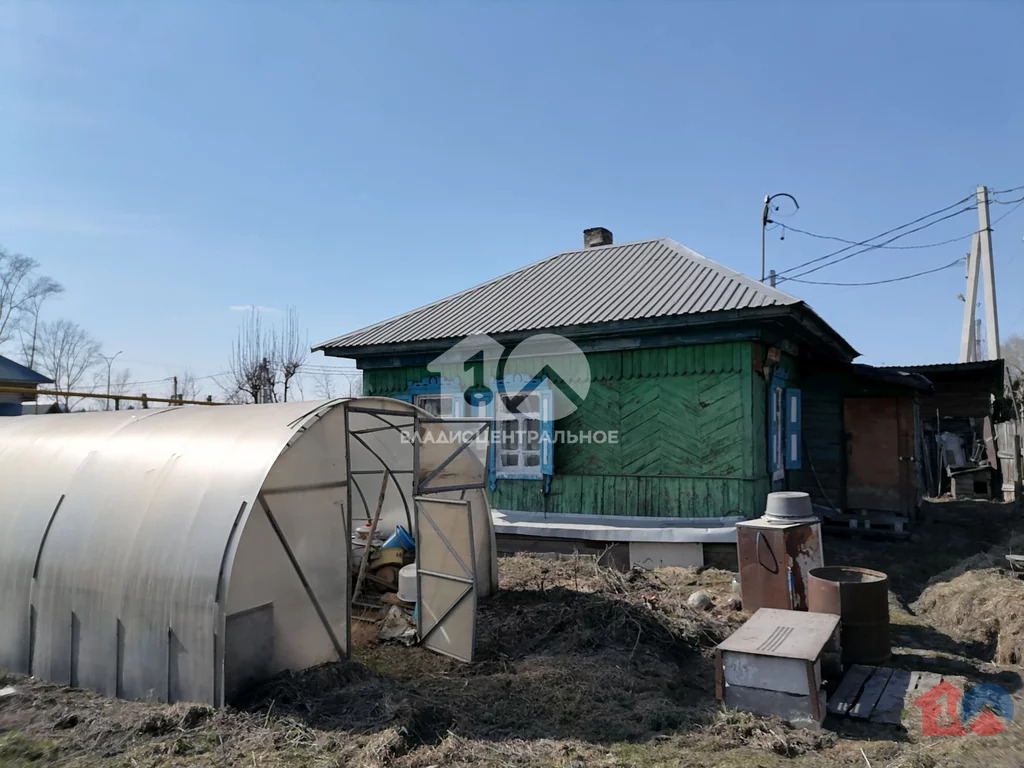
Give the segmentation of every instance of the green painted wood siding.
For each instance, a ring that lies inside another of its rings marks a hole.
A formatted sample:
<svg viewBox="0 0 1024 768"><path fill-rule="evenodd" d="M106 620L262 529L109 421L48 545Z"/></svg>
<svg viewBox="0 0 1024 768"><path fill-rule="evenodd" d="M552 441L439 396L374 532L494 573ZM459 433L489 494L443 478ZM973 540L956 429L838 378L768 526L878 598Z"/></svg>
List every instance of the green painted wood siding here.
<svg viewBox="0 0 1024 768"><path fill-rule="evenodd" d="M761 514L767 486L764 435L765 395L763 383L752 371L753 347L746 341L660 349L596 353L588 356L592 373L590 392L578 411L555 424L557 436L603 432L617 435L617 442L555 442L555 472L547 496L540 481L500 480L491 500L495 508L554 513L612 514L675 517L715 517L736 514L752 517ZM363 374L366 395L391 395L406 392L410 381L419 381L429 375L425 368L368 370Z"/></svg>

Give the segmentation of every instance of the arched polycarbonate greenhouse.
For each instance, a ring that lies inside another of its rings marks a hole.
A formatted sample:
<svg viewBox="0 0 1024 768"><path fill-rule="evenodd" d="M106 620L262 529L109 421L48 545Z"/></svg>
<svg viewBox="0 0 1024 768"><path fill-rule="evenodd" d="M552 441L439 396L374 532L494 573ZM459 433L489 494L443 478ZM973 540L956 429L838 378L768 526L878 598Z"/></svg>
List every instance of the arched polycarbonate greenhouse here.
<svg viewBox="0 0 1024 768"><path fill-rule="evenodd" d="M248 681L348 657L352 582L351 531L374 514L383 487L381 530L400 524L413 531L417 546L420 639L426 647L461 658L472 657L475 600L497 588L497 566L490 510L483 490L487 476L487 424L442 421L407 403L380 398L242 406L198 407L21 417L0 420L0 668L127 698L202 701L220 705Z"/></svg>

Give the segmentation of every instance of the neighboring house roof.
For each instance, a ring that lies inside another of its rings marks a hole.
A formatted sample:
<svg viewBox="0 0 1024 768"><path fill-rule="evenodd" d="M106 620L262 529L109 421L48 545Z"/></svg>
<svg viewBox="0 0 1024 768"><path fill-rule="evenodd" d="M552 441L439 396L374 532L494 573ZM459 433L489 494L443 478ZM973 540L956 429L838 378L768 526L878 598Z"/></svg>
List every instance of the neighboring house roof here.
<svg viewBox="0 0 1024 768"><path fill-rule="evenodd" d="M868 379L878 382L916 390L929 391L933 389L933 384L927 377L913 370L894 366L880 367L856 363L851 366L854 373Z"/></svg>
<svg viewBox="0 0 1024 768"><path fill-rule="evenodd" d="M430 304L317 345L314 350L331 349L332 353L360 347L449 339L483 333L494 334L560 328L601 323L692 315L723 311L801 305L801 300L717 263L668 238L609 245L564 252Z"/></svg>
<svg viewBox="0 0 1024 768"><path fill-rule="evenodd" d="M954 363L942 363L898 366L881 366L888 368L899 368L910 371L943 373L944 372L955 373L962 372L966 373L983 371L995 373L1002 372L1004 365L1004 360L998 359L996 360L988 360Z"/></svg>
<svg viewBox="0 0 1024 768"><path fill-rule="evenodd" d="M903 370L923 374L933 382L939 384L943 384L954 381L959 382L973 381L984 385L995 395L1002 393L1004 387L1005 361L1001 359L955 363L948 363L900 366ZM887 366L892 369L897 366Z"/></svg>
<svg viewBox="0 0 1024 768"><path fill-rule="evenodd" d="M0 355L0 382L7 384L48 384L53 383L53 380L39 373L4 356Z"/></svg>

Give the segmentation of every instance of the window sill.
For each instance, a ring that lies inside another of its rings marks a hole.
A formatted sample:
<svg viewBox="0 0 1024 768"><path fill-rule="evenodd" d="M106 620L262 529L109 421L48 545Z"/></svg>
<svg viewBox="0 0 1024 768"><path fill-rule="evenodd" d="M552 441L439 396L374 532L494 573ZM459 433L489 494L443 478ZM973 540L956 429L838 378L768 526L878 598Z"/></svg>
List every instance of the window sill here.
<svg viewBox="0 0 1024 768"><path fill-rule="evenodd" d="M514 480L528 480L539 481L543 480L544 476L542 472L532 473L519 473L498 471L495 475L497 479Z"/></svg>

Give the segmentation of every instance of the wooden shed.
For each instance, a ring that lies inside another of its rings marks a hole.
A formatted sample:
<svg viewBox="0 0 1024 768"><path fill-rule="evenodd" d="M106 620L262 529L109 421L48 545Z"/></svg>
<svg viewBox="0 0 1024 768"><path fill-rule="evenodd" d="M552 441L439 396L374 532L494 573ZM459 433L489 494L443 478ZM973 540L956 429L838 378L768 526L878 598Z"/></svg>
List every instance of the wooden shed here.
<svg viewBox="0 0 1024 768"><path fill-rule="evenodd" d="M926 377L912 371L855 364L838 366L829 363L808 365L802 383L804 408L805 466L794 480L798 489L809 493L817 504L840 511L870 510L910 516L918 505L924 490L920 398L930 392L932 386Z"/></svg>

